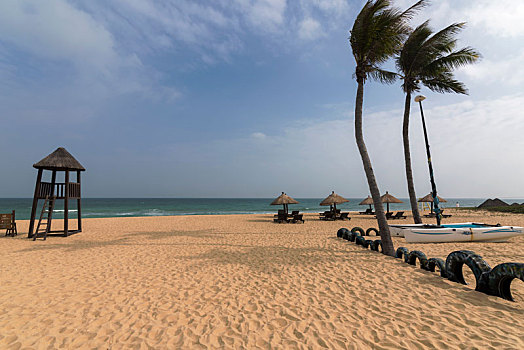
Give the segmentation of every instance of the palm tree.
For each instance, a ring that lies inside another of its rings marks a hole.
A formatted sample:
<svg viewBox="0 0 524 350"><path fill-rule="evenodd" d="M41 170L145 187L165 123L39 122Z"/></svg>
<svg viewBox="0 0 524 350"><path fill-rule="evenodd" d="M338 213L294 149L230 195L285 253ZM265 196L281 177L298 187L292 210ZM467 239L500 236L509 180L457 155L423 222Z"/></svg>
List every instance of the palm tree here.
<svg viewBox="0 0 524 350"><path fill-rule="evenodd" d="M396 66L400 77L403 81L402 88L406 95L403 122L403 139L406 175L408 190L414 220L415 224L422 223L418 208L412 173L409 137L410 104L412 92L420 90L420 86L423 85L434 91L442 93L449 92L467 94L467 90L464 84L454 79L452 72L455 68L473 63L479 59L480 54L472 48L467 47L454 51L457 42L456 34L464 27L465 23L455 23L434 34L426 21L415 29L407 39L396 59Z"/></svg>
<svg viewBox="0 0 524 350"><path fill-rule="evenodd" d="M355 138L361 156L371 195L374 203L379 230L383 246L383 253L389 255L394 255L394 249L380 196L380 192L374 174L363 136L362 125L363 96L365 80L369 77L384 83L391 83L397 78L395 73L381 69L380 65L399 52L403 41L410 31L407 23L416 10L424 6L425 0L420 0L404 12L392 7L389 0L368 0L358 15L351 30L349 40L356 63L355 76L357 83L357 90L355 108Z"/></svg>

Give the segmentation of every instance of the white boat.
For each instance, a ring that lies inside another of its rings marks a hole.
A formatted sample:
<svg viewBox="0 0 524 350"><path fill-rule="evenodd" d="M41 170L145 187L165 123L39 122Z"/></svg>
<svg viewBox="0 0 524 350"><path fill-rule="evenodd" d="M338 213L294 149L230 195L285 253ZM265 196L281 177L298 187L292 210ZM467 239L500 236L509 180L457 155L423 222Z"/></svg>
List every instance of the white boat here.
<svg viewBox="0 0 524 350"><path fill-rule="evenodd" d="M491 225L487 224L468 222L469 223L462 223L444 224L440 226L424 224L398 225L390 225L390 230L393 236L405 237L406 241L410 243L430 243L453 242L505 242L510 238L515 236L524 235L524 231L522 227L512 226Z"/></svg>

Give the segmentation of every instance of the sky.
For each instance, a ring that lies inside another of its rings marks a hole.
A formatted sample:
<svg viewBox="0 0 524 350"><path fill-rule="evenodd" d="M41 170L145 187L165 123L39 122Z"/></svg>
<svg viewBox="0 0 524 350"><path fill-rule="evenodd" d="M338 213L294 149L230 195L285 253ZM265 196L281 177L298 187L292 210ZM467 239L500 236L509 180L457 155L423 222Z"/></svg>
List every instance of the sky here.
<svg viewBox="0 0 524 350"><path fill-rule="evenodd" d="M84 197L276 197L282 190L294 197L324 197L333 190L347 197L365 197L369 191L354 137L355 64L348 41L349 30L364 1L344 0L234 0L195 1L185 0L46 0L4 0L0 2L0 119L2 123L0 197L32 197L37 172L32 165L59 147L65 147L87 170L82 177ZM428 19L435 31L455 22L467 22L467 28L459 34L459 47L472 46L482 53L481 62L456 70L456 77L469 88L469 95L438 94L423 88L420 92L428 98L423 102L438 190L443 197L524 198L524 1L436 0L413 19L414 26ZM399 84L383 85L369 81L365 85L364 114L364 135L381 193L387 191L399 197L407 197L401 133L404 97ZM412 103L410 132L415 185L420 197L430 192L430 186L418 106ZM414 1L398 0L395 5L405 9Z"/></svg>

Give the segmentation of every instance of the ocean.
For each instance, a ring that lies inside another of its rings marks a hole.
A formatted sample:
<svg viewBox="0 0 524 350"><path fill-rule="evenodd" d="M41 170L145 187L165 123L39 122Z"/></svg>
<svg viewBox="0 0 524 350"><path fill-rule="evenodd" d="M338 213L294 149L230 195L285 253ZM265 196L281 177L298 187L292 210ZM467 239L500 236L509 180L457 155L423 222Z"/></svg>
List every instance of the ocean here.
<svg viewBox="0 0 524 350"><path fill-rule="evenodd" d="M272 198L82 198L82 218L154 216L187 215L214 215L275 213L282 206L271 206ZM0 213L6 213L16 210L16 218L20 220L29 219L32 202L32 198L0 198ZM322 212L328 208L319 205L323 198L295 198L300 204L289 205L289 210L298 210L302 212ZM457 201L461 207L472 207L481 204L486 198L447 198L448 202L442 203L443 207L455 207ZM364 198L348 198L350 202L336 206L343 211L362 211L369 207L358 205ZM405 202L398 204L390 204L390 210L410 210L408 198L398 198ZM60 218L63 211L63 201L57 201L54 213L54 218ZM76 209L76 200L70 203L70 216L75 217ZM514 202L523 203L524 199L503 199L510 204ZM41 206L43 201L40 201L39 211Z"/></svg>

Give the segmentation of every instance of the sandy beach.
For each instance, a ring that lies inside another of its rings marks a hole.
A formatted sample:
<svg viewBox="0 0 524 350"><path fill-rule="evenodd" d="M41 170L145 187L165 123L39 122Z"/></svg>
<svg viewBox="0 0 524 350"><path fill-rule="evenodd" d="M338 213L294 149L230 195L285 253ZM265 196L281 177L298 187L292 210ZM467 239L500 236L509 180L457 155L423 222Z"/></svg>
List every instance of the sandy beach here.
<svg viewBox="0 0 524 350"><path fill-rule="evenodd" d="M307 214L305 224L273 224L271 215L190 216L85 219L84 232L67 238L51 237L44 241L34 242L26 238L28 221L19 221L19 237L1 237L0 316L0 348L116 348L186 348L274 348L395 349L399 348L512 349L524 348L524 284L518 280L513 291L516 303L473 291L474 286L456 284L416 267L336 238L336 230L342 227L376 227L376 220L353 213L351 222L322 222L313 214ZM505 243L406 244L402 238L395 238L395 245L424 251L428 257L445 257L454 250L467 249L477 252L493 267L501 262L524 262L524 236ZM496 214L484 212L467 212L448 209L454 216L446 222L476 221L524 226L524 215ZM396 222L412 222L410 218Z"/></svg>

